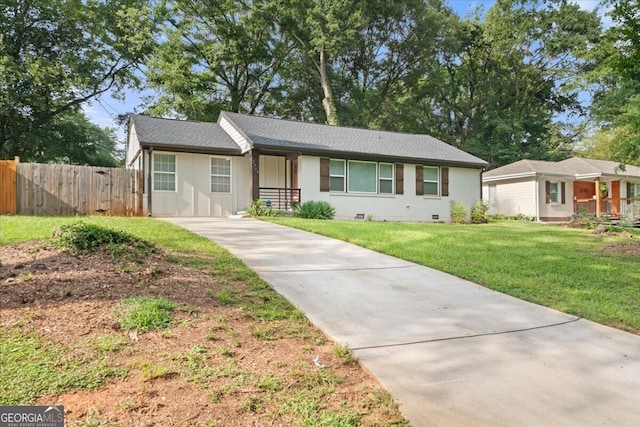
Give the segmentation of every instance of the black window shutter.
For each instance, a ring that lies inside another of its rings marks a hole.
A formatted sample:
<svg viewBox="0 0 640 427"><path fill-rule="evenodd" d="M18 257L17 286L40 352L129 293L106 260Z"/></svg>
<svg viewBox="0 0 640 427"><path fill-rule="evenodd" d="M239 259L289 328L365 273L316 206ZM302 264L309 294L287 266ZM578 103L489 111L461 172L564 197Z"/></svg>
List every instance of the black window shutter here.
<svg viewBox="0 0 640 427"><path fill-rule="evenodd" d="M566 202L565 191L566 187L565 182L561 182L561 204L565 204Z"/></svg>
<svg viewBox="0 0 640 427"><path fill-rule="evenodd" d="M545 202L546 204L550 204L550 181L545 181Z"/></svg>
<svg viewBox="0 0 640 427"><path fill-rule="evenodd" d="M326 158L320 158L320 192L326 192L330 191L330 159Z"/></svg>
<svg viewBox="0 0 640 427"><path fill-rule="evenodd" d="M421 165L416 165L416 195L420 196L424 194L423 175L423 166Z"/></svg>
<svg viewBox="0 0 640 427"><path fill-rule="evenodd" d="M403 172L404 168L404 164L398 163L396 164L395 165L395 194L401 195L403 194L404 184L404 174Z"/></svg>
<svg viewBox="0 0 640 427"><path fill-rule="evenodd" d="M441 170L441 196L448 196L449 194L449 168L447 167L442 167Z"/></svg>

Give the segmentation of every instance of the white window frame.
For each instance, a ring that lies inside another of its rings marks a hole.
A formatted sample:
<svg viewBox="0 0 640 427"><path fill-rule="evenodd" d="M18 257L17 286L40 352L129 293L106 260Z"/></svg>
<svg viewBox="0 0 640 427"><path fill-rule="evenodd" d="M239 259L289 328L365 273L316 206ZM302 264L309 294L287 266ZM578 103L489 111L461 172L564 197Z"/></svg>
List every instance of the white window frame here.
<svg viewBox="0 0 640 427"><path fill-rule="evenodd" d="M435 166L427 166L423 165L423 195L428 196L435 197L440 196L441 190L441 177L440 168ZM427 179L426 177L426 173L425 173L427 169L435 169L437 172L437 180ZM426 192L425 185L427 183L431 184L436 183L436 193L434 194Z"/></svg>
<svg viewBox="0 0 640 427"><path fill-rule="evenodd" d="M329 159L329 186L330 192L338 192L343 193L347 191L347 183L346 160L342 159ZM338 162L342 163L342 174L333 174L331 166L333 162ZM334 180L331 178L338 178L342 179L342 189L340 190L332 188L332 184Z"/></svg>
<svg viewBox="0 0 640 427"><path fill-rule="evenodd" d="M640 197L640 183L636 183L630 182L630 186L631 194L628 194L627 197L629 199L634 199Z"/></svg>
<svg viewBox="0 0 640 427"><path fill-rule="evenodd" d="M349 160L347 166L347 192L357 194L378 194L379 183L378 182L379 175L378 166L377 162L366 161L354 160ZM351 175L351 171L350 164L367 164L374 165L375 170L375 174L374 191L357 191L351 190L351 181L352 183Z"/></svg>
<svg viewBox="0 0 640 427"><path fill-rule="evenodd" d="M383 162L379 162L377 166L377 171L378 179L377 177L378 185L378 193L386 195L393 195L395 190L395 165L392 163ZM391 177L382 177L380 171L380 165L387 165L391 167ZM382 192L381 185L382 181L391 182L391 192Z"/></svg>
<svg viewBox="0 0 640 427"><path fill-rule="evenodd" d="M549 181L549 203L552 204L561 204L562 198L562 193L561 195L562 187L561 182L559 181ZM554 193L553 189L554 185L556 188L555 193ZM555 194L555 198L554 199L554 194Z"/></svg>
<svg viewBox="0 0 640 427"><path fill-rule="evenodd" d="M211 193L231 194L232 190L232 163L230 158L226 157L211 156L209 165L210 177L210 185L209 189ZM218 177L228 178L229 182L229 191L213 191L213 177L219 178ZM229 174L222 174L218 173L214 174L212 170L214 158L216 160L223 160L228 162L229 170Z"/></svg>
<svg viewBox="0 0 640 427"><path fill-rule="evenodd" d="M164 192L177 192L177 155L173 153L153 152L152 160L153 178L153 191ZM173 171L156 171L156 156L166 156L173 157ZM158 189L156 185L161 182L156 180L157 175L168 176L173 176L173 189Z"/></svg>

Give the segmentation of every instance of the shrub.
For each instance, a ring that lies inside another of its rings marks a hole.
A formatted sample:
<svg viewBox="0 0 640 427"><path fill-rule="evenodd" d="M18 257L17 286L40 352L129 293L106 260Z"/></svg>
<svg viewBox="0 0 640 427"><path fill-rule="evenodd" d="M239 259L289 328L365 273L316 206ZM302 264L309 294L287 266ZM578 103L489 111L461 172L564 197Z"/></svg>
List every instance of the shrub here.
<svg viewBox="0 0 640 427"><path fill-rule="evenodd" d="M465 206L461 202L457 201L450 201L451 209L451 219L453 223L460 224L465 223L467 218L467 210Z"/></svg>
<svg viewBox="0 0 640 427"><path fill-rule="evenodd" d="M275 216L275 210L271 206L267 206L265 202L261 198L253 201L247 211L248 215L255 217L270 217Z"/></svg>
<svg viewBox="0 0 640 427"><path fill-rule="evenodd" d="M297 206L295 210L295 216L297 217L311 219L333 219L335 215L335 208L331 206L328 202L324 201L307 201Z"/></svg>
<svg viewBox="0 0 640 427"><path fill-rule="evenodd" d="M488 205L485 201L481 200L476 200L473 205L471 211L471 222L474 224L483 224L488 222L488 217L487 213L488 209Z"/></svg>
<svg viewBox="0 0 640 427"><path fill-rule="evenodd" d="M64 225L54 233L54 244L73 253L86 253L97 249L102 246L106 246L110 252L115 257L126 255L130 255L133 259L137 259L143 255L147 255L155 250L153 244L145 240L136 237L124 231L114 230L99 226L78 221L74 223Z"/></svg>

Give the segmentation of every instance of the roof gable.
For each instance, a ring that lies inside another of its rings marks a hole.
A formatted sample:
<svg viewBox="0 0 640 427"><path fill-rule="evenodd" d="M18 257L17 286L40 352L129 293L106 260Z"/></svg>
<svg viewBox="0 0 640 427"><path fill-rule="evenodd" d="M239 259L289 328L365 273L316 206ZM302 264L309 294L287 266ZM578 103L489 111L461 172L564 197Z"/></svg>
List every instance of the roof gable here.
<svg viewBox="0 0 640 427"><path fill-rule="evenodd" d="M144 146L152 146L157 149L170 149L184 151L197 151L231 153L240 154L240 148L226 132L216 123L159 118L142 115L132 115L131 120L135 129L140 144Z"/></svg>

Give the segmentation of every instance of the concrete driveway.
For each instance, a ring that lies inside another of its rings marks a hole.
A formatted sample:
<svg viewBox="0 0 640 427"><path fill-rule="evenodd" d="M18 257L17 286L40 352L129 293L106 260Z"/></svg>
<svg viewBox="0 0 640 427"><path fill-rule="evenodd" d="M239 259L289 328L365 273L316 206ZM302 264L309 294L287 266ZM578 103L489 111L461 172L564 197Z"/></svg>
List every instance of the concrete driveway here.
<svg viewBox="0 0 640 427"><path fill-rule="evenodd" d="M413 426L640 426L640 337L516 299L441 272L318 235L250 219L165 218L223 246L253 269L335 341L350 346L365 368L375 375L399 403L401 411Z"/></svg>

